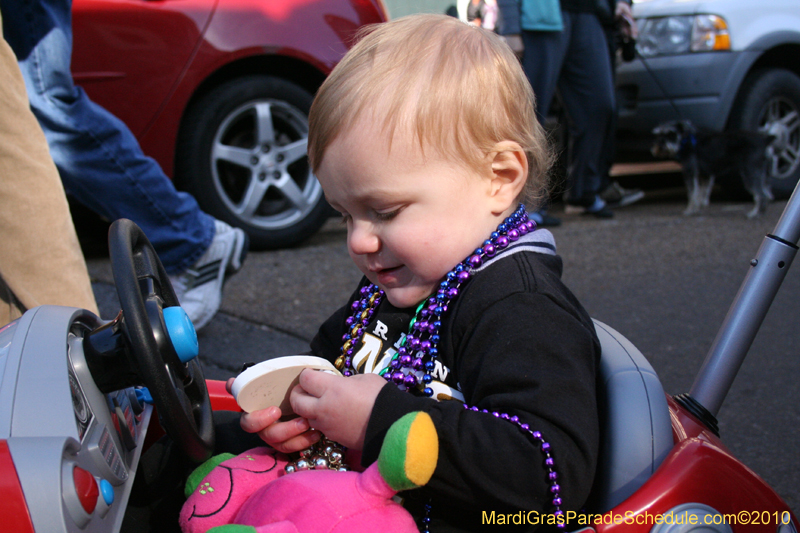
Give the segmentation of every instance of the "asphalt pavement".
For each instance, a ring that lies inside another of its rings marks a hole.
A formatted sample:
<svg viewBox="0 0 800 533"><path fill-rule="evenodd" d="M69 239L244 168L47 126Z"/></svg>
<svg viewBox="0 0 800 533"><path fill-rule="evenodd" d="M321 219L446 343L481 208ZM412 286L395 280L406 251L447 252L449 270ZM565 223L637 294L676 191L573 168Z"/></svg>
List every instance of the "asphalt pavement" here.
<svg viewBox="0 0 800 533"><path fill-rule="evenodd" d="M682 216L686 195L680 188L652 189L642 202L617 210L615 218L607 221L584 217L563 217L563 225L551 229L564 262L564 279L592 316L625 334L649 359L668 394L687 392L765 235L773 230L786 201L771 203L766 215L752 221L744 217L751 204L715 199L708 210L698 216ZM320 323L345 301L361 275L350 262L345 246L346 229L334 218L310 241L294 249L250 253L242 271L228 281L220 313L200 333L200 355L207 378L224 379L235 374L243 362L304 351ZM722 439L735 455L767 481L795 511L800 510L800 388L800 362L796 358L800 344L800 266L791 269L718 415ZM110 318L118 311L108 260L101 256L87 260L103 318ZM564 215L557 204L552 214Z"/></svg>

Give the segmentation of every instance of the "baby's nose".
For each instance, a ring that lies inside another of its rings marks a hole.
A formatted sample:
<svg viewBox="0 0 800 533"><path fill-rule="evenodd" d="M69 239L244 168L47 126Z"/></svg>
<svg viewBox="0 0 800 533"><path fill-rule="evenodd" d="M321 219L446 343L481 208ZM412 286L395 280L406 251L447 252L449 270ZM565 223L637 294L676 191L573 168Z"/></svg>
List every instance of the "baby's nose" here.
<svg viewBox="0 0 800 533"><path fill-rule="evenodd" d="M378 236L372 229L371 225L367 223L357 223L353 224L350 232L348 236L348 245L352 253L356 255L364 255L379 252L380 244L380 240Z"/></svg>

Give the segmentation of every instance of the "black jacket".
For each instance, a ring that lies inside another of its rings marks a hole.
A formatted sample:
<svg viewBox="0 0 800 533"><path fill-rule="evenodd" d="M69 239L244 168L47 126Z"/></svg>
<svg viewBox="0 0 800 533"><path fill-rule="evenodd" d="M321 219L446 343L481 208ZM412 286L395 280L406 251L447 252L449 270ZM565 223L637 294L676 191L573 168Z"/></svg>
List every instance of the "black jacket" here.
<svg viewBox="0 0 800 533"><path fill-rule="evenodd" d="M585 501L593 481L598 452L598 421L595 392L600 350L592 322L583 307L561 281L562 260L549 249L547 230L538 230L517 242L480 270L464 286L443 319L438 355L443 366L435 376L461 393L467 405L518 416L520 420L541 433L551 445L564 509L579 510ZM438 463L433 477L425 487L404 493L407 508L415 515L422 514L422 505L431 499L431 532L482 530L491 514L534 511L544 513L553 512L551 488L538 444L513 424L486 413L466 411L460 401L436 401L404 392L388 382L378 396L368 425L362 461L365 466L376 460L385 434L391 424L406 413L418 410L430 413L439 434ZM407 329L415 309L398 309L383 301L366 330L370 336L380 338L383 351L392 346ZM349 304L324 323L311 345L314 354L333 360L339 356Z"/></svg>

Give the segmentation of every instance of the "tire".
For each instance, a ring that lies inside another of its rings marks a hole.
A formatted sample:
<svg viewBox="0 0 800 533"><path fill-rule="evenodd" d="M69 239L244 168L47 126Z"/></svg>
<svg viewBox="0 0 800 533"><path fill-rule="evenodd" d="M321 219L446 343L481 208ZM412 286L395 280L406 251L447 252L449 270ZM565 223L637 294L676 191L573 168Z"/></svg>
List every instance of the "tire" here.
<svg viewBox="0 0 800 533"><path fill-rule="evenodd" d="M253 249L272 249L294 245L313 235L329 217L330 211L319 183L311 171L307 158L308 114L313 98L306 90L290 82L272 76L248 76L229 81L206 94L191 107L182 125L177 155L176 173L179 186L192 194L207 213L247 232Z"/></svg>
<svg viewBox="0 0 800 533"><path fill-rule="evenodd" d="M784 199L789 197L800 179L800 77L787 70L775 68L755 71L749 74L742 86L731 116L730 125L731 129L758 130L774 134L776 138L772 144L772 154L770 162L770 184L775 197Z"/></svg>

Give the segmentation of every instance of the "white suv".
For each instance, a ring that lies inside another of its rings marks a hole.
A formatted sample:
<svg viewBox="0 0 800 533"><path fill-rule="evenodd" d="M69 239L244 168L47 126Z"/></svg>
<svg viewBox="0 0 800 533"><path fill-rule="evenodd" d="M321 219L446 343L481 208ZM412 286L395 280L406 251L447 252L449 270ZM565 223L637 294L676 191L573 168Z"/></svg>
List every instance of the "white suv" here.
<svg viewBox="0 0 800 533"><path fill-rule="evenodd" d="M617 73L617 91L620 109L618 136L621 149L644 149L652 128L664 121L685 118L699 126L717 131L732 129L766 130L776 136L771 172L771 183L777 196L785 196L791 192L800 177L800 0L636 0L632 8L640 30L635 61L620 64Z"/></svg>

